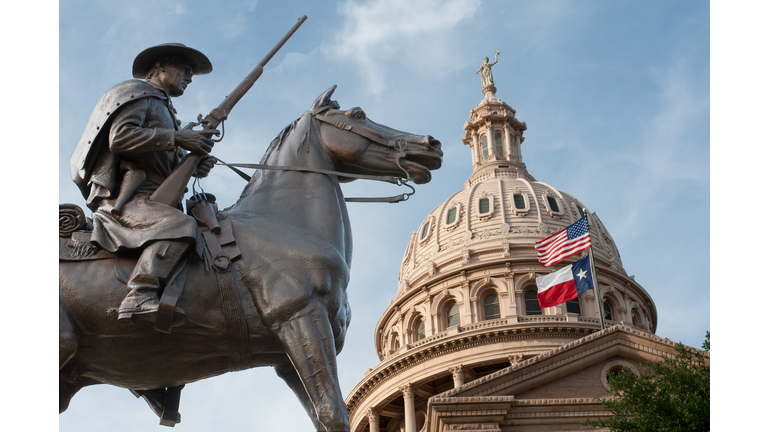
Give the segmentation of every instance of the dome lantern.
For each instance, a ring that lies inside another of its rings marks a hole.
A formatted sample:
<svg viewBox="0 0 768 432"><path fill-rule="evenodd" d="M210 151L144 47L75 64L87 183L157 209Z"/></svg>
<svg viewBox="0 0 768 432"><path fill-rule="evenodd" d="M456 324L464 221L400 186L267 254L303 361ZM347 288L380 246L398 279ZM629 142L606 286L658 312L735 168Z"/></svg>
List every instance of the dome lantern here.
<svg viewBox="0 0 768 432"><path fill-rule="evenodd" d="M478 72L482 73L484 99L470 112L470 120L464 124L465 135L461 140L471 149L473 172L470 182L476 177L486 174L490 171L503 170L515 173L517 177L534 180L527 172L522 159L521 145L524 140L523 133L527 128L525 122L521 122L515 117L516 111L506 103L497 98L495 94L496 89L490 69L498 60L498 51L495 62L489 64L487 56Z"/></svg>

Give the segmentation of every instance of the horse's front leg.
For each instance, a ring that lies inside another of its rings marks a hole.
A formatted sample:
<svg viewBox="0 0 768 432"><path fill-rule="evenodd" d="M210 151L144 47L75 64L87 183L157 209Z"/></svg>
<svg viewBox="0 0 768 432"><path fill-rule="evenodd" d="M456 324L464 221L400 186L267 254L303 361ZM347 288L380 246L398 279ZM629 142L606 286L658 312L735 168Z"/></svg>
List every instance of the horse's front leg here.
<svg viewBox="0 0 768 432"><path fill-rule="evenodd" d="M274 366L277 375L285 381L288 386L292 389L310 418L316 430L320 431L324 430L324 427L318 418L312 401L309 397L303 382L292 363L286 358L286 362Z"/></svg>
<svg viewBox="0 0 768 432"><path fill-rule="evenodd" d="M263 318L280 340L304 387L318 420L323 426L322 432L349 432L349 423L346 407L338 381L336 354L336 344L329 316L328 306L322 295L312 288L306 286L303 280L283 274L278 283L264 285L269 287L268 294L262 291L257 302ZM327 294L328 290L321 290Z"/></svg>
<svg viewBox="0 0 768 432"><path fill-rule="evenodd" d="M285 347L286 351L301 379L309 397L314 406L317 417L328 432L349 432L349 425L346 407L338 381L335 342L325 303L317 297L312 297L304 308L286 320L275 324L273 328Z"/></svg>

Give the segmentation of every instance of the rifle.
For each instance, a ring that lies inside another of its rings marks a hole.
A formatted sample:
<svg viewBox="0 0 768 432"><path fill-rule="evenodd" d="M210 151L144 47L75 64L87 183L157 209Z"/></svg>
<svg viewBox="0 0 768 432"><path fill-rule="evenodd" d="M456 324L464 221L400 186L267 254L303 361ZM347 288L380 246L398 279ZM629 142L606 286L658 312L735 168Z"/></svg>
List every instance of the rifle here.
<svg viewBox="0 0 768 432"><path fill-rule="evenodd" d="M203 124L203 130L199 132L208 138L219 134L218 127L228 116L234 106L254 84L263 72L263 68L282 47L303 23L308 18L304 14L282 39L232 92L222 103L203 119L202 115L198 115L198 124ZM175 207L184 194L186 186L195 170L202 156L194 153L188 153L154 193L150 196L150 200Z"/></svg>

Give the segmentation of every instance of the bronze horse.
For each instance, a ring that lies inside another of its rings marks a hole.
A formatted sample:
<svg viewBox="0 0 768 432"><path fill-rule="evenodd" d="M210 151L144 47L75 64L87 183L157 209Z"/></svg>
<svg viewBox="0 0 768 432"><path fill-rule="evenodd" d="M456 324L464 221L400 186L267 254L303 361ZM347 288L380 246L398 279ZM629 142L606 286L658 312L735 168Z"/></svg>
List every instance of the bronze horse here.
<svg viewBox="0 0 768 432"><path fill-rule="evenodd" d="M296 394L318 431L349 431L348 415L338 381L336 356L342 349L351 314L346 293L352 256L352 239L347 209L339 182L352 179L324 173L289 170L259 170L251 179L237 203L223 212L230 220L242 256L233 262L235 285L247 323L248 367L271 366ZM146 390L173 387L233 371L225 319L215 271L207 270L203 261L191 259L187 269L186 284L178 305L186 311L188 322L166 334L155 331L149 322L139 322L134 326L119 326L114 312L126 293L125 285L116 278L115 258L102 260L60 263L60 412L65 411L73 395L84 386L105 383L136 390ZM430 170L440 168L442 159L441 143L431 137L407 134L370 121L359 107L344 111L331 99L335 86L317 98L310 110L288 127L270 145L261 163L273 166L296 166L314 170L332 170L344 173L401 176L405 170L416 184L430 182Z"/></svg>

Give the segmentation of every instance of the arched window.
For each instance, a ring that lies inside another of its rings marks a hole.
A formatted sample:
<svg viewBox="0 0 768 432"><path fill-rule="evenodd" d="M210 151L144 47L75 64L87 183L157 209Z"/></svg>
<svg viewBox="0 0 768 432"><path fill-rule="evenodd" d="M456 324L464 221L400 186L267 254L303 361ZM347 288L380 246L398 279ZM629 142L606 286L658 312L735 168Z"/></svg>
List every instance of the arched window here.
<svg viewBox="0 0 768 432"><path fill-rule="evenodd" d="M452 207L448 212L446 218L446 225L448 225L453 224L456 220L457 211L457 207Z"/></svg>
<svg viewBox="0 0 768 432"><path fill-rule="evenodd" d="M459 307L455 302L451 304L446 308L446 328L454 327L460 324L460 312Z"/></svg>
<svg viewBox="0 0 768 432"><path fill-rule="evenodd" d="M483 298L484 315L484 319L487 320L500 319L500 311L499 298L496 293L490 293Z"/></svg>
<svg viewBox="0 0 768 432"><path fill-rule="evenodd" d="M633 309L631 314L633 326L638 327L642 327L642 321L636 309Z"/></svg>
<svg viewBox="0 0 768 432"><path fill-rule="evenodd" d="M487 138L484 134L481 138L482 148L483 161L487 161L487 160L489 156L488 142Z"/></svg>
<svg viewBox="0 0 768 432"><path fill-rule="evenodd" d="M547 197L547 201L551 210L554 212L560 212L560 210L556 199L552 197Z"/></svg>
<svg viewBox="0 0 768 432"><path fill-rule="evenodd" d="M532 289L525 291L524 295L525 311L526 315L542 315L541 308L537 296L537 289Z"/></svg>
<svg viewBox="0 0 768 432"><path fill-rule="evenodd" d="M526 208L526 204L524 196L521 194L514 194L513 196L514 204L516 209L524 209Z"/></svg>
<svg viewBox="0 0 768 432"><path fill-rule="evenodd" d="M425 329L425 325L424 320L420 319L422 318L417 318L417 319L414 323L414 327L415 340L417 341L425 338L426 334Z"/></svg>
<svg viewBox="0 0 768 432"><path fill-rule="evenodd" d="M606 301L604 302L603 303L603 309L604 319L607 320L613 320L612 315L612 310L610 304Z"/></svg>
<svg viewBox="0 0 768 432"><path fill-rule="evenodd" d="M420 239L425 239L429 233L430 223L431 222L427 222L423 227Z"/></svg>
<svg viewBox="0 0 768 432"><path fill-rule="evenodd" d="M495 132L494 135L495 148L495 152L498 157L503 157L504 155L504 151L502 139L502 133L500 132Z"/></svg>
<svg viewBox="0 0 768 432"><path fill-rule="evenodd" d="M566 312L569 313L573 313L580 314L580 304L579 299L577 296L576 298L566 301Z"/></svg>
<svg viewBox="0 0 768 432"><path fill-rule="evenodd" d="M490 211L490 202L489 198L481 198L478 202L478 213L483 214L489 213Z"/></svg>
<svg viewBox="0 0 768 432"><path fill-rule="evenodd" d="M396 332L393 332L391 337L390 344L390 351L393 352L397 351L400 347L400 343L398 335Z"/></svg>

